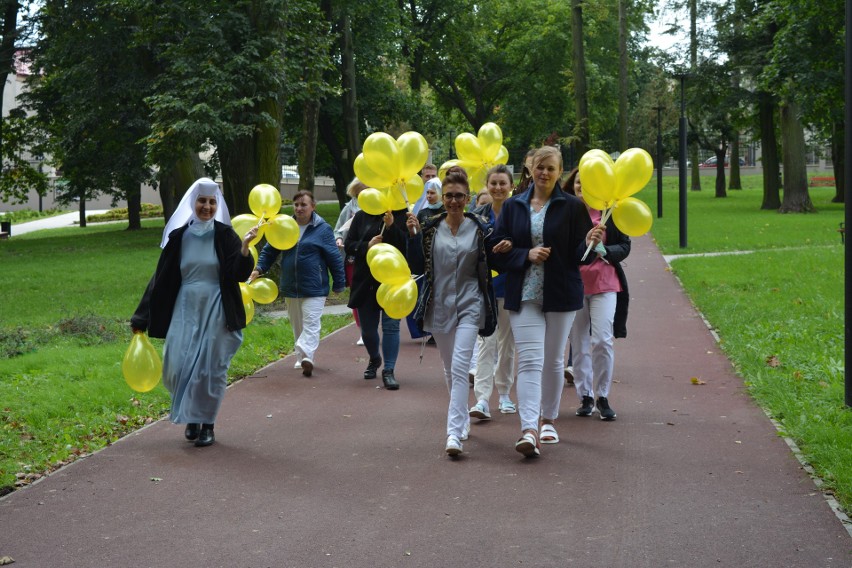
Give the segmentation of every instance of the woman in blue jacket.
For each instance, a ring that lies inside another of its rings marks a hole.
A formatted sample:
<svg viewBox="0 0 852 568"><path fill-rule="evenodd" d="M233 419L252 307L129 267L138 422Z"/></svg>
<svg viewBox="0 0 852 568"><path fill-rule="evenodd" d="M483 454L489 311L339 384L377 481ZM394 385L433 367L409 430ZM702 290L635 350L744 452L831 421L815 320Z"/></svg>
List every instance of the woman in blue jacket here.
<svg viewBox="0 0 852 568"><path fill-rule="evenodd" d="M528 457L539 456L539 420L541 416L541 443L557 443L558 437L553 424L558 414L563 382L564 350L576 311L583 306L583 286L578 267L587 245L599 243L603 230L600 226L593 226L585 207L580 200L561 191L556 184L563 172L561 155L555 147L543 147L535 152L532 162L533 184L528 191L508 199L504 204L491 242L497 243L492 249L498 271L507 273L504 306L509 312L510 323L515 341L518 372L516 387L522 434L515 446L517 451Z"/></svg>
<svg viewBox="0 0 852 568"><path fill-rule="evenodd" d="M310 377L315 365L314 361L320 338L322 310L329 292L329 269L332 274L334 292L339 293L345 288L345 277L342 257L336 243L331 226L316 213L314 197L310 191L298 191L294 197L294 217L299 227L300 236L295 246L283 252L267 243L261 251L253 278L267 271L281 253L281 273L279 294L285 297L289 317L295 340L296 361L295 368L301 368L303 376Z"/></svg>

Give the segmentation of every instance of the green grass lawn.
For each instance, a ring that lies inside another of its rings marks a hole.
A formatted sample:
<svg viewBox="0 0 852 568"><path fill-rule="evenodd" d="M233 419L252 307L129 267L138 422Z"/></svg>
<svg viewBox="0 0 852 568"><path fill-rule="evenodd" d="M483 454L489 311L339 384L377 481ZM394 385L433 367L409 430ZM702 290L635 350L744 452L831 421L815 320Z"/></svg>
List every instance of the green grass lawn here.
<svg viewBox="0 0 852 568"><path fill-rule="evenodd" d="M760 175L743 177L744 191L728 191L728 198L715 198L711 178L705 178L704 191L688 193L687 249L679 248L679 231L677 177L664 178L664 218L655 219L651 234L665 255L744 251L756 251L746 255L694 256L673 259L672 268L692 300L718 334L723 348L755 399L781 426L782 433L796 441L807 459L847 511L852 510L852 410L844 405L845 358L844 347L844 248L837 230L844 217L844 205L830 202L835 193L833 188L810 188L810 196L818 212L807 214L780 214L774 211L761 211L762 188ZM637 196L647 202L656 217L656 179Z"/></svg>
<svg viewBox="0 0 852 568"><path fill-rule="evenodd" d="M169 397L162 385L145 394L134 393L124 382L119 365L131 338L129 319L157 263L163 220L143 220L144 230L130 232L120 223L42 231L17 236L0 244L0 288L5 292L0 307L0 486L0 494L30 482L81 455L97 450L139 427L163 416L168 411ZM244 342L231 364L229 379L236 380L293 351L293 337L288 321L263 315L270 309L283 309L280 300L261 309L244 333ZM323 317L323 335L352 322L351 315ZM336 205L330 204L327 215L336 220ZM163 341L151 340L161 353Z"/></svg>

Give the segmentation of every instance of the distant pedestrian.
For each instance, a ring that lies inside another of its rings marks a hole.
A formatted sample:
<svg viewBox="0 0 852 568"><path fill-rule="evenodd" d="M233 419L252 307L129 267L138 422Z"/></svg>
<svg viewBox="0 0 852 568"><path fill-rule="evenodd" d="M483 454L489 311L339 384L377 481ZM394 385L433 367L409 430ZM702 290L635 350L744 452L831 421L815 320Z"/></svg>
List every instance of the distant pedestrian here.
<svg viewBox="0 0 852 568"><path fill-rule="evenodd" d="M516 346L518 376L516 384L521 422L522 436L514 446L517 451L528 457L540 455L539 443L557 443L559 439L553 423L557 417L564 380L564 350L575 313L583 304L583 290L578 265L587 245L599 242L604 228L592 225L582 201L561 191L556 184L562 173L562 156L555 147L543 147L535 152L532 163L533 185L525 192L510 198L505 202L492 240L498 270L507 272L505 301ZM541 435L539 439L539 422L541 418Z"/></svg>
<svg viewBox="0 0 852 568"><path fill-rule="evenodd" d="M330 290L329 269L332 277L332 290L336 293L342 292L345 286L345 276L341 254L335 242L331 226L315 212L316 206L312 192L299 190L293 197L294 217L299 228L299 238L295 246L283 252L268 243L261 250L252 279L268 271L281 254L281 267L279 295L284 297L295 342L294 348L296 356L295 368L300 368L304 377L312 376L316 361L316 352L320 341L322 312Z"/></svg>
<svg viewBox="0 0 852 568"><path fill-rule="evenodd" d="M156 270L131 320L133 332L147 331L151 337L165 338L163 354L163 382L171 397L170 421L177 424L186 424L185 438L199 446L209 446L215 442L214 425L227 385L227 375L231 360L241 344L246 320L239 284L251 275L253 261L249 249L250 242L256 237L257 229L253 227L241 240L230 225L230 216L218 183L201 177L188 190L165 226L160 246L162 250Z"/></svg>
<svg viewBox="0 0 852 568"><path fill-rule="evenodd" d="M452 457L462 454L462 441L468 437L469 419L467 412L468 386L468 372L477 336L492 334L496 325L496 308L486 256L486 237L490 229L481 217L464 212L470 197L467 176L460 171L446 174L443 184L443 201L447 212L429 218L422 227L414 215L409 213L407 224L409 231L409 259L414 273L423 274L423 290L414 314L421 329L431 332L436 341L443 362L445 379L450 396L448 411L445 452Z"/></svg>
<svg viewBox="0 0 852 568"><path fill-rule="evenodd" d="M626 336L626 327L628 292L625 273L620 263L629 255L631 248L630 238L619 230L611 218L607 222L603 239L590 254L594 259L592 263L581 266L580 271L584 287L584 303L575 318L570 336L573 365L574 385L581 404L576 411L577 416L586 417L597 411L602 420L616 420L616 414L608 402L613 377L614 359L613 338ZM565 185L567 192L583 199L582 186L578 169L573 169ZM603 213L586 205L592 224L599 224Z"/></svg>

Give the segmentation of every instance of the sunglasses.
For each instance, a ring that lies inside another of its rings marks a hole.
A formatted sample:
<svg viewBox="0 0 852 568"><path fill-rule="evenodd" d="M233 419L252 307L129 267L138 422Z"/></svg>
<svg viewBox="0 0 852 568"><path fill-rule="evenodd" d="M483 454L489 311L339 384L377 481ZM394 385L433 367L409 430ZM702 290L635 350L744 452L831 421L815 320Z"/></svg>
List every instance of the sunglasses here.
<svg viewBox="0 0 852 568"><path fill-rule="evenodd" d="M469 196L469 194L461 193L444 193L442 197L448 201L456 200L457 201L462 201L466 200Z"/></svg>

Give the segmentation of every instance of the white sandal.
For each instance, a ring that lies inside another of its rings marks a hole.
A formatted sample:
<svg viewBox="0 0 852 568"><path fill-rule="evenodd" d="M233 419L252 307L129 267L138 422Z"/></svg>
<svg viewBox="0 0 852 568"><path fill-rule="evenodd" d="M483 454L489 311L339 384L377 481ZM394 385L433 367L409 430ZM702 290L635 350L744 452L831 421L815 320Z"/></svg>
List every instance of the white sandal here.
<svg viewBox="0 0 852 568"><path fill-rule="evenodd" d="M538 446L538 442L535 434L531 431L526 431L515 445L515 450L527 457L536 457L540 455L540 451Z"/></svg>
<svg viewBox="0 0 852 568"><path fill-rule="evenodd" d="M546 423L541 426L539 439L542 444L554 444L559 443L560 440L557 432L553 424Z"/></svg>

